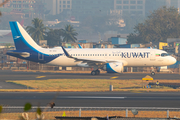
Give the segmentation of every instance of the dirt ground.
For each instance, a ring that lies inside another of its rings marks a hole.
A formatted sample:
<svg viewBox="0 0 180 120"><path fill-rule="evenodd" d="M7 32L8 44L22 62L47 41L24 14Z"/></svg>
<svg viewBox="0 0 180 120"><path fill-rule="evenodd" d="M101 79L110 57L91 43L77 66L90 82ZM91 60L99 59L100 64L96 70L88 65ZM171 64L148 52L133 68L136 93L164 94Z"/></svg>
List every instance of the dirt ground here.
<svg viewBox="0 0 180 120"><path fill-rule="evenodd" d="M124 111L81 111L81 117L106 117L107 115L110 116L119 116L126 117L126 111L122 110ZM57 116L61 117L63 114L67 117L79 117L79 111L58 111L54 112L43 112L44 118L47 119L55 119L56 115ZM167 116L167 112L165 111L139 111L137 116L136 114L135 118L136 117L141 118L166 118ZM18 120L22 114L23 113L1 113L0 115L0 119L14 119ZM180 118L180 111L169 111L169 117L172 118L177 117L175 118ZM35 119L36 117L36 113L34 113L30 112L29 114L28 112L28 118L31 119ZM131 111L129 109L128 113L128 117L134 117L134 116Z"/></svg>

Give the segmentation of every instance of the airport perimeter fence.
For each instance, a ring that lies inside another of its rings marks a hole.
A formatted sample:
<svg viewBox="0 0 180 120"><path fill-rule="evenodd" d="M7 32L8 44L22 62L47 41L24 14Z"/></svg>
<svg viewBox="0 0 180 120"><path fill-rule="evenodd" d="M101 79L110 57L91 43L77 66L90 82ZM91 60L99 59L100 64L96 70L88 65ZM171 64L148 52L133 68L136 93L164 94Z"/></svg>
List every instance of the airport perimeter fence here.
<svg viewBox="0 0 180 120"><path fill-rule="evenodd" d="M113 116L117 116L126 118L127 117L146 118L180 118L180 108L166 108L148 107L58 107L50 108L49 106L47 107L40 107L43 113L46 117L50 116L54 117L58 116L63 117L61 116L68 117L100 117ZM13 106L15 107L3 107L3 113L1 114L6 114L19 113L19 114L23 113L24 107L18 107ZM38 107L32 107L32 109L26 113L30 114L35 113ZM137 115L135 115L131 112L135 110L137 110L136 112L138 111Z"/></svg>

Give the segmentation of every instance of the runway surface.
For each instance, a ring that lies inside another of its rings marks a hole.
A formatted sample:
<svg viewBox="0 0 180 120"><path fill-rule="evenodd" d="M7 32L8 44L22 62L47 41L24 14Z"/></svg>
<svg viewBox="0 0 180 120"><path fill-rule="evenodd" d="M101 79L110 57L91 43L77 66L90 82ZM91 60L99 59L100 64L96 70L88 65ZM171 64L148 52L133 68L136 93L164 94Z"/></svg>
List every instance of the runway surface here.
<svg viewBox="0 0 180 120"><path fill-rule="evenodd" d="M180 107L180 93L134 93L112 92L61 92L57 94L58 93L8 93L4 92L6 93L0 93L0 104L6 105L9 106L23 106L26 102L30 102L33 106L37 106L39 104L42 106L46 106L49 102L54 101L56 105L56 106L69 107L176 107L176 108ZM54 73L46 72L48 73L35 72L37 73L31 72L23 72L5 71L1 70L0 73L0 89L25 89L27 88L23 86L10 83L6 83L6 80L35 80L58 79L99 79L97 80L106 79L120 79L118 80L125 79L141 79L147 75L148 74L141 74L137 73L129 74L131 73L119 74L102 74L95 76L85 73ZM153 76L154 80L158 79L179 80L179 74L155 74L157 75Z"/></svg>
<svg viewBox="0 0 180 120"><path fill-rule="evenodd" d="M10 106L22 106L26 103L29 102L34 106L45 106L52 101L55 102L56 106L63 107L164 107L179 108L180 106L180 93L140 93L110 92L62 92L58 93L0 93L0 103L1 105Z"/></svg>
<svg viewBox="0 0 180 120"><path fill-rule="evenodd" d="M110 80L117 79L141 79L147 75L151 75L150 74L144 73L133 73L115 74L102 74L93 76L87 73L54 73L46 72L48 73L34 72L16 72L8 70L0 70L0 89L26 89L26 87L10 83L8 83L4 82L7 80L38 80L55 79L100 79L112 79ZM178 74L159 74L157 73L154 77L153 75L154 80L159 79L177 80L180 80L180 75Z"/></svg>

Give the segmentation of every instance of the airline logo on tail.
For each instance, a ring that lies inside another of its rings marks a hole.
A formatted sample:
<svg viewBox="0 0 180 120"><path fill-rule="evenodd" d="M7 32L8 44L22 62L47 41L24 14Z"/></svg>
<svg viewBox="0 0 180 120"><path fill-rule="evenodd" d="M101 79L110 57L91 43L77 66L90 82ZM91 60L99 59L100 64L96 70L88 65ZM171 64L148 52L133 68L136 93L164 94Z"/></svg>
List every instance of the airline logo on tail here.
<svg viewBox="0 0 180 120"><path fill-rule="evenodd" d="M15 36L14 39L17 39L21 37L22 36Z"/></svg>

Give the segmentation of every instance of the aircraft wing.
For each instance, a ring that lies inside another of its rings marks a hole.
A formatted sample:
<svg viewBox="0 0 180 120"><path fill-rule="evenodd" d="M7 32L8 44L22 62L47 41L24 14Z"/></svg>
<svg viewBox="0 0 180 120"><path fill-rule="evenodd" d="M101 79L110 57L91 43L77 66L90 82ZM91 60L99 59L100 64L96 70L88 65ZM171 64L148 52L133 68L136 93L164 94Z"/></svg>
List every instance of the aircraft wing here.
<svg viewBox="0 0 180 120"><path fill-rule="evenodd" d="M108 60L102 59L104 60L100 59L96 59L82 58L72 57L64 48L63 46L62 48L66 56L69 58L75 59L77 61L82 61L82 63L86 63L90 65L104 65L105 63L118 62L123 62L123 63L126 61L120 61L112 60Z"/></svg>
<svg viewBox="0 0 180 120"><path fill-rule="evenodd" d="M82 61L82 63L86 63L90 65L102 65L106 63L115 62L116 62L118 61L108 60L94 59L80 58L73 58L77 61Z"/></svg>

